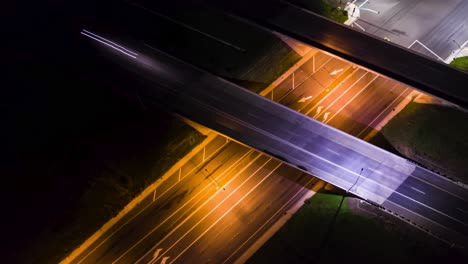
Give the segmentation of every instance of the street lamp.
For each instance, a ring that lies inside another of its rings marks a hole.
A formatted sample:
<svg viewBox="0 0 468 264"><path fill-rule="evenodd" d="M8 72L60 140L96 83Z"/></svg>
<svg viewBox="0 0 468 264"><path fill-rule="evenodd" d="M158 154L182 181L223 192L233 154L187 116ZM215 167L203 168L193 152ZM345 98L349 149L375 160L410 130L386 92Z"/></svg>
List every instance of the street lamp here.
<svg viewBox="0 0 468 264"><path fill-rule="evenodd" d="M345 194L343 194L342 198L333 218L322 242L320 251L318 252L322 252L327 243L330 236L332 232L338 215L342 206L345 197L349 192L357 183L360 178L364 168L361 168L360 172L357 179L356 180L352 186L347 190ZM320 262L321 253L319 253L317 264L318 263Z"/></svg>

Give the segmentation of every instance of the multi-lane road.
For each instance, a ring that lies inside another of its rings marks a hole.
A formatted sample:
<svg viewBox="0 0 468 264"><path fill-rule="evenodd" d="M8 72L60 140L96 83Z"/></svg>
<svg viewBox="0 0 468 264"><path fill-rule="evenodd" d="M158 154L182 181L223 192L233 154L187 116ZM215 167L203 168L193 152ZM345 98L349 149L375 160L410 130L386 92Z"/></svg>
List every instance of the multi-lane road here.
<svg viewBox="0 0 468 264"><path fill-rule="evenodd" d="M404 47L408 47L416 40L423 44L413 44L411 49L434 59L439 59L434 55L421 45L425 45L438 56L443 59L447 58L451 52L457 49L468 40L468 1L460 0L449 0L445 1L431 0L424 0L415 1L411 0L393 1L376 0L365 3L364 7L378 12L367 11L363 10L358 22L367 32L380 38L389 37L391 41ZM365 2L361 0L356 3L358 4Z"/></svg>
<svg viewBox="0 0 468 264"><path fill-rule="evenodd" d="M241 254L290 207L308 193L315 179L270 158L231 141L217 140L204 154L200 154L179 174L175 174L112 229L81 254L73 263L123 262L140 261L158 263L182 262L194 259L215 262L232 262ZM385 193L386 199L377 199L384 205L407 216L420 215L419 224L434 225L434 230L447 231L445 225L465 233L466 192L446 180L421 169L403 174L402 167L415 169L415 165L399 164L400 158L391 158L379 163L368 156L359 144L350 149L345 134L328 131L321 125L318 130L308 124L308 119L288 111L287 119L277 119L286 110L277 105L252 98L252 94L212 76L204 74L159 52L150 56L142 49L136 60L117 52L109 54L150 80L152 85L146 92L149 100L158 102L201 123L213 122L219 130L241 141L251 142L251 137L257 138L256 147L279 156L275 150L285 150L280 145L285 143L272 141L270 150L258 146L266 135L257 133L257 124L263 129L280 128L284 139L296 146L293 151L287 150L282 158L301 160L297 155L308 159L300 168L314 172L341 177L338 186L352 187L350 191L360 195L369 195L372 191ZM318 51L311 61L305 63L267 96L297 110L345 129L352 134L364 137L370 124L379 122L391 108L405 98L408 92L404 86ZM453 203L445 209L446 204L432 198L433 193ZM235 120L228 116L240 109L244 112ZM394 186L393 192L380 185L376 181ZM456 217L455 224L449 221L447 215ZM254 100L256 106L265 109L253 108L249 100ZM309 154L320 152L319 158ZM224 111L225 107L230 107L229 114ZM372 154L384 152L373 150ZM343 169L350 166L356 170ZM204 96L196 96L200 91ZM344 140L337 145L336 140ZM229 96L224 93L235 93Z"/></svg>
<svg viewBox="0 0 468 264"><path fill-rule="evenodd" d="M468 104L468 92L460 85L468 80L468 76L462 72L451 68L433 59L426 58L417 53L407 49L371 35L358 29L351 29L343 25L325 19L297 5L291 1L259 1L212 2L230 13L239 16L267 29L278 31L283 34L324 50L353 62L430 94L466 108Z"/></svg>
<svg viewBox="0 0 468 264"><path fill-rule="evenodd" d="M318 52L315 57L307 62L280 84L265 96L289 107L350 134L362 138L366 137L382 121L391 113L395 111L397 107L413 90L400 83L379 75L340 59L333 57L322 52Z"/></svg>
<svg viewBox="0 0 468 264"><path fill-rule="evenodd" d="M112 228L70 263L163 263L211 262L215 263L232 262L241 254L268 228L292 206L305 195L317 180L258 152L218 135L178 171L171 175L152 193Z"/></svg>

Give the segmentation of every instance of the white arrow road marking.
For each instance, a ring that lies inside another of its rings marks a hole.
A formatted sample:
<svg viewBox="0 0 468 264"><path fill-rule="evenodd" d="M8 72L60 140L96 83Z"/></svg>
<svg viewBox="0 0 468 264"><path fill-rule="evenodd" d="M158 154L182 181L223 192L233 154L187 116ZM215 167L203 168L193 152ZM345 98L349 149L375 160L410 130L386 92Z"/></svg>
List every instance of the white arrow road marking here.
<svg viewBox="0 0 468 264"><path fill-rule="evenodd" d="M342 69L332 71L330 74L333 75L335 75L341 72L342 70L343 72L343 68L340 68Z"/></svg>
<svg viewBox="0 0 468 264"><path fill-rule="evenodd" d="M312 96L309 96L301 98L298 102L301 103L303 103L307 101L308 100L312 99Z"/></svg>
<svg viewBox="0 0 468 264"><path fill-rule="evenodd" d="M323 121L324 123L327 119L330 113L331 112L326 112L323 117Z"/></svg>
<svg viewBox="0 0 468 264"><path fill-rule="evenodd" d="M161 264L165 264L167 260L168 259L171 257L163 257L161 263Z"/></svg>
<svg viewBox="0 0 468 264"><path fill-rule="evenodd" d="M316 115L319 115L321 110L323 107L324 106L319 106L317 109Z"/></svg>
<svg viewBox="0 0 468 264"><path fill-rule="evenodd" d="M153 259L156 259L159 255L160 251L161 253L162 248L158 248L153 255Z"/></svg>

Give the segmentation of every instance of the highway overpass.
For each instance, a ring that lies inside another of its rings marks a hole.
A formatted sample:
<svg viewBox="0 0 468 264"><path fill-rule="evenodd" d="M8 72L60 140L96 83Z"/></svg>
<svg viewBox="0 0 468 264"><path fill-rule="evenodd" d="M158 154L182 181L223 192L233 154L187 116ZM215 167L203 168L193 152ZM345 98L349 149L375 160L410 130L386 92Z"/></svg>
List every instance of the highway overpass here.
<svg viewBox="0 0 468 264"><path fill-rule="evenodd" d="M134 45L129 49L104 40L89 32L81 32L104 44L107 49L106 54L113 60L140 77L144 82L144 100L162 105L167 109L213 129L235 140L254 148L373 203L384 207L410 219L421 226L461 244L465 244L468 232L468 191L452 182L420 167L402 158L299 113L177 59L147 45Z"/></svg>
<svg viewBox="0 0 468 264"><path fill-rule="evenodd" d="M411 86L416 89L443 99L468 109L468 90L464 88L468 82L468 74L462 72L402 47L375 37L371 35L340 24L322 17L285 1L277 0L258 0L254 1L242 0L234 1L211 1L215 5L254 24L259 25L269 30L273 30L301 41L363 66L369 69Z"/></svg>

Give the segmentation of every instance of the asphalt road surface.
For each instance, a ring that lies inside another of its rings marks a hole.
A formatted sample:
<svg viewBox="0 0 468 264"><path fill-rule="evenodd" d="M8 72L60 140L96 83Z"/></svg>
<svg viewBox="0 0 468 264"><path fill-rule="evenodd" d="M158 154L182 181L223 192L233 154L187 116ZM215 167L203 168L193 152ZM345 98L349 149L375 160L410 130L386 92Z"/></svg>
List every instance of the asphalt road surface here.
<svg viewBox="0 0 468 264"><path fill-rule="evenodd" d="M232 262L272 224L306 193L317 180L280 162L242 145L219 136L195 156L177 172L172 175L159 187L154 194L148 197L98 240L70 263L161 263L165 257L168 263L184 263L188 261L201 260L215 263Z"/></svg>
<svg viewBox="0 0 468 264"><path fill-rule="evenodd" d="M361 18L357 21L367 32L380 38L389 37L393 43L396 43L404 47L409 47L416 39L443 59L447 58L451 52L459 48L459 46L468 41L468 1L458 0L439 1L435 0L427 0L413 1L409 0L399 1L386 1L378 0L367 3L364 7L381 12L378 14L373 12L365 11L361 12ZM412 45L411 49L434 59L438 59L435 55L431 53L419 43Z"/></svg>
<svg viewBox="0 0 468 264"><path fill-rule="evenodd" d="M468 216L464 213L468 208L468 194L466 190L451 182L390 153L386 152L337 130L333 129L296 112L258 96L210 74L203 72L153 49L151 56L148 48L138 48L138 56L134 58L114 52L109 54L123 65L147 80L150 85L145 91L146 99L163 105L167 108L222 133L295 166L337 186L377 204L383 205L442 235L463 244L466 237ZM330 67L346 67L348 63L330 60ZM327 78L319 78L317 82L326 82ZM415 213L420 217L415 220ZM382 79L383 85L388 81ZM364 83L358 86L369 86ZM151 257L146 254L145 259Z"/></svg>
<svg viewBox="0 0 468 264"><path fill-rule="evenodd" d="M421 56L417 53L373 36L358 29L352 29L322 18L307 10L286 1L259 1L254 2L248 1L240 1L212 2L229 12L246 19L265 28L276 31L341 57L406 84L414 88L441 98L466 108L468 104L468 93L461 84L468 82L468 75L429 58Z"/></svg>
<svg viewBox="0 0 468 264"><path fill-rule="evenodd" d="M315 179L285 165L273 168L269 174L264 170L279 163L220 136L208 145L177 172L172 175L159 187L152 197L148 197L110 230L83 252L71 263L132 262L138 260L157 263L165 258L168 263L173 261L182 262L195 259L210 260L217 263L234 261L241 254L291 206L307 193ZM330 108L341 98L346 97L346 107L340 108L347 111L348 106L370 105L361 109L367 109L367 115L373 116L372 120L378 120L384 117L379 107L370 107L381 104L373 102L376 98L365 96L359 92L378 77L362 69L354 67L349 63L332 57L322 52L317 52L314 56L280 84L267 96L280 95L277 99L284 103L296 102L291 106L298 111L315 113L314 106ZM249 178L250 187L241 192L235 188L244 185L244 181L253 175L260 178ZM237 202L244 193L245 198L234 206L229 206L228 201L234 197ZM313 95L309 102L297 103L297 98ZM387 87L375 86L372 90L389 93ZM330 89L335 81L343 79L343 83L334 89ZM366 136L361 130L351 130L352 135ZM347 128L347 123L337 122L337 128ZM213 199L228 198L220 202L213 202ZM262 177L261 172L268 177L264 182ZM350 88L360 86L355 92ZM344 71L345 67L353 71ZM188 214L195 210L195 214Z"/></svg>

